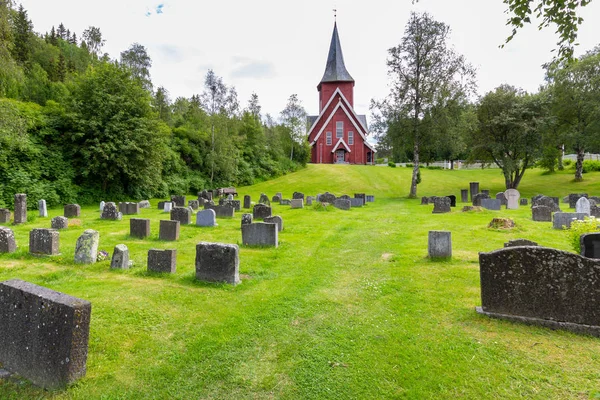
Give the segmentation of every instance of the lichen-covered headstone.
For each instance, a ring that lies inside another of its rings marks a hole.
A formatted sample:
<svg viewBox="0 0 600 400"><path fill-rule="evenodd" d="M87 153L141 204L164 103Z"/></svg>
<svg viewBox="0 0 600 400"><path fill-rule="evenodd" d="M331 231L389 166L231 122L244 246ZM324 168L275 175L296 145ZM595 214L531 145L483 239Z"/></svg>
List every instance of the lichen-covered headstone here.
<svg viewBox="0 0 600 400"><path fill-rule="evenodd" d="M161 220L159 224L159 239L161 240L174 241L179 239L180 226L180 222L178 221L165 220Z"/></svg>
<svg viewBox="0 0 600 400"><path fill-rule="evenodd" d="M54 229L64 229L68 228L68 218L62 216L58 216L51 219L51 228Z"/></svg>
<svg viewBox="0 0 600 400"><path fill-rule="evenodd" d="M129 251L127 246L123 244L119 244L114 247L110 268L113 269L129 269Z"/></svg>
<svg viewBox="0 0 600 400"><path fill-rule="evenodd" d="M267 195L263 193L262 192L259 199L259 203L269 206L270 206L270 202Z"/></svg>
<svg viewBox="0 0 600 400"><path fill-rule="evenodd" d="M80 217L81 209L80 205L76 204L68 204L64 206L64 213L63 215L67 218Z"/></svg>
<svg viewBox="0 0 600 400"><path fill-rule="evenodd" d="M171 200L174 204L175 207L185 207L186 203L186 196L182 195L177 196L175 195L173 196L171 196Z"/></svg>
<svg viewBox="0 0 600 400"><path fill-rule="evenodd" d="M536 205L531 208L532 212L532 217L533 221L542 222L551 222L552 220L552 210L550 207L543 205Z"/></svg>
<svg viewBox="0 0 600 400"><path fill-rule="evenodd" d="M429 231L428 236L428 256L431 258L448 258L452 257L452 251L451 232L447 231Z"/></svg>
<svg viewBox="0 0 600 400"><path fill-rule="evenodd" d="M11 215L11 213L9 209L4 208L0 208L0 223L10 223Z"/></svg>
<svg viewBox="0 0 600 400"><path fill-rule="evenodd" d="M272 210L270 206L265 205L261 203L257 203L253 208L253 218L255 219L259 219L261 220L272 215Z"/></svg>
<svg viewBox="0 0 600 400"><path fill-rule="evenodd" d="M130 236L138 238L146 238L150 236L150 219L130 218Z"/></svg>
<svg viewBox="0 0 600 400"><path fill-rule="evenodd" d="M228 244L200 242L196 246L196 257L195 261L196 273L196 279L203 281L214 282L223 282L235 285L240 283L239 272L239 249L237 245Z"/></svg>
<svg viewBox="0 0 600 400"><path fill-rule="evenodd" d="M27 194L15 194L14 199L14 224L21 224L27 222Z"/></svg>
<svg viewBox="0 0 600 400"><path fill-rule="evenodd" d="M192 208L194 210L198 210L199 206L199 201L197 200L189 200L188 202L188 206Z"/></svg>
<svg viewBox="0 0 600 400"><path fill-rule="evenodd" d="M242 241L245 246L269 246L278 247L278 228L275 223L258 223L247 224L241 226L242 234Z"/></svg>
<svg viewBox="0 0 600 400"><path fill-rule="evenodd" d="M148 252L147 263L147 267L148 271L153 272L172 273L176 273L176 257L177 249L166 249L162 250L158 249L150 249Z"/></svg>
<svg viewBox="0 0 600 400"><path fill-rule="evenodd" d="M253 222L253 218L252 214L246 213L244 214L242 214L241 223L241 225L250 224Z"/></svg>
<svg viewBox="0 0 600 400"><path fill-rule="evenodd" d="M267 223L275 223L277 226L279 232L281 232L282 231L284 226L283 224L283 220L281 216L275 215L276 216L266 217L265 217L263 221Z"/></svg>
<svg viewBox="0 0 600 400"><path fill-rule="evenodd" d="M54 255L59 254L59 231L52 229L36 228L30 231L29 242L29 251L31 254Z"/></svg>
<svg viewBox="0 0 600 400"><path fill-rule="evenodd" d="M434 206L432 213L446 213L451 212L451 202L450 198L446 197L436 197L433 202Z"/></svg>
<svg viewBox="0 0 600 400"><path fill-rule="evenodd" d="M336 196L328 192L325 193L320 195L318 199L321 202L333 204L335 202L336 198Z"/></svg>
<svg viewBox="0 0 600 400"><path fill-rule="evenodd" d="M122 218L122 213L118 211L116 204L113 202L106 202L101 215L101 219L112 220L121 220Z"/></svg>
<svg viewBox="0 0 600 400"><path fill-rule="evenodd" d="M179 206L172 209L170 215L170 219L172 220L179 221L181 225L187 225L191 223L191 210L186 207L179 207Z"/></svg>
<svg viewBox="0 0 600 400"><path fill-rule="evenodd" d="M304 200L305 196L304 193L300 192L294 192L292 196L292 199L300 199Z"/></svg>
<svg viewBox="0 0 600 400"><path fill-rule="evenodd" d="M12 253L16 251L16 243L14 233L10 228L4 227L0 227L0 253Z"/></svg>
<svg viewBox="0 0 600 400"><path fill-rule="evenodd" d="M100 237L99 232L91 229L86 229L83 233L77 240L76 244L74 261L75 263L90 264L95 263L97 259L99 242Z"/></svg>

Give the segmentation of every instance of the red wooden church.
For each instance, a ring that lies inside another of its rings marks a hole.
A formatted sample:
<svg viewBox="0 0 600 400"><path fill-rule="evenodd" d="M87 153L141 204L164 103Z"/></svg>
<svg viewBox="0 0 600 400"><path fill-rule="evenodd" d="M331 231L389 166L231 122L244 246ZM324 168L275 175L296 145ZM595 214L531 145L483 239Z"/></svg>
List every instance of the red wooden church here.
<svg viewBox="0 0 600 400"><path fill-rule="evenodd" d="M308 140L311 146L311 163L320 163L374 164L374 155L376 151L372 145L367 142L368 129L365 115L357 115L354 109L354 95L353 91L355 82L346 69L344 61L336 23L334 27L325 72L317 88L319 95L319 116L308 116Z"/></svg>

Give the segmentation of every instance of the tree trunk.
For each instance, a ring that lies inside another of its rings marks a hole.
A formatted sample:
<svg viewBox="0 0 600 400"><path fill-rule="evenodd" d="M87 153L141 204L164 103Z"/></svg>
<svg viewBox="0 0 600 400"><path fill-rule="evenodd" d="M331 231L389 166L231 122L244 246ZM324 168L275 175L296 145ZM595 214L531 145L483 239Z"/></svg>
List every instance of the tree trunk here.
<svg viewBox="0 0 600 400"><path fill-rule="evenodd" d="M291 148L290 161L294 160L293 159L293 149L294 151L293 140L292 142Z"/></svg>
<svg viewBox="0 0 600 400"><path fill-rule="evenodd" d="M211 131L212 137L212 141L211 145L212 149L211 166L211 177L210 181L212 186L214 175L214 167L215 161L214 157L215 149L215 144L214 125L214 121L212 121ZM214 116L210 119L214 118Z"/></svg>
<svg viewBox="0 0 600 400"><path fill-rule="evenodd" d="M414 150L414 156L413 163L414 163L410 189L409 198L417 198L417 183L419 171L419 146L417 141L415 139Z"/></svg>
<svg viewBox="0 0 600 400"><path fill-rule="evenodd" d="M585 155L585 151L583 147L581 147L577 149L576 171L575 172L575 181L580 182L578 181L583 181L583 163Z"/></svg>
<svg viewBox="0 0 600 400"><path fill-rule="evenodd" d="M454 161L452 160L450 160L450 169L453 170L454 170Z"/></svg>
<svg viewBox="0 0 600 400"><path fill-rule="evenodd" d="M564 145L558 147L559 151L558 162L558 170L560 171L564 170L563 159Z"/></svg>

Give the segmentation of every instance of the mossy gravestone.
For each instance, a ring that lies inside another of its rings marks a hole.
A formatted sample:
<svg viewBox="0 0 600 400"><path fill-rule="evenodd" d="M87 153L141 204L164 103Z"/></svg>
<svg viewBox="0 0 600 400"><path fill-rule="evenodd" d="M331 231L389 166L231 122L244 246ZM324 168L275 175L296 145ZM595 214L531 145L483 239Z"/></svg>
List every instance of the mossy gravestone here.
<svg viewBox="0 0 600 400"><path fill-rule="evenodd" d="M90 264L95 263L97 259L99 242L100 237L99 232L91 229L87 229L83 233L77 240L74 259L75 263Z"/></svg>

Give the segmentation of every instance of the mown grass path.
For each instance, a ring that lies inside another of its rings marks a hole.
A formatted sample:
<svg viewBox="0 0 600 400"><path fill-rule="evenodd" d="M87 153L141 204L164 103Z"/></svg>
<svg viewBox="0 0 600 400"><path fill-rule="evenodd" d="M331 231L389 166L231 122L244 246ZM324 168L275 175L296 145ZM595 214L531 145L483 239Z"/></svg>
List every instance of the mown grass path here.
<svg viewBox="0 0 600 400"><path fill-rule="evenodd" d="M61 257L34 258L27 253L28 231L34 227L49 227L51 217L62 214L62 210L50 210L50 217L14 228L19 248L14 255L0 255L0 280L20 278L93 302L87 377L62 392L46 392L22 382L0 382L0 398L112 399L267 398L297 399L432 398L591 398L600 391L600 339L488 319L475 313L474 307L480 304L478 252L500 248L508 239L527 238L546 246L570 250L566 233L551 229L551 224L531 222L529 207L496 212L460 213L461 203L451 214L431 215L432 206L421 206L419 200L406 200L410 168L339 166L310 166L305 170L237 191L257 199L261 191L271 196L280 190L289 199L294 190L313 195L326 190L337 194L365 192L376 195L376 202L361 209L322 211L274 205L274 213L284 217L279 249L240 248L242 284L235 287L194 281L195 244L200 241L241 242L239 213L233 220L220 220L217 228L182 227L179 242L158 242L158 220L169 218L156 209L157 200L139 217L151 219L152 238L145 240L128 238L129 215L120 222L101 221L96 207L83 207L81 224L61 233ZM493 194L502 190L502 177L497 170L459 171L424 170L419 195L457 195L474 180ZM101 248L111 252L115 244L127 243L135 264L130 271L110 271L108 261L85 267L71 263L76 239L88 227L101 231ZM572 183L568 174L544 175L534 170L528 171L520 191L526 198L538 193L563 196L573 191L600 195L600 173L587 174L583 183ZM178 248L177 273L169 276L145 273L148 248ZM454 256L451 261L433 261L426 259L428 230L451 230ZM506 216L514 219L518 226L509 232L486 228L493 216Z"/></svg>

